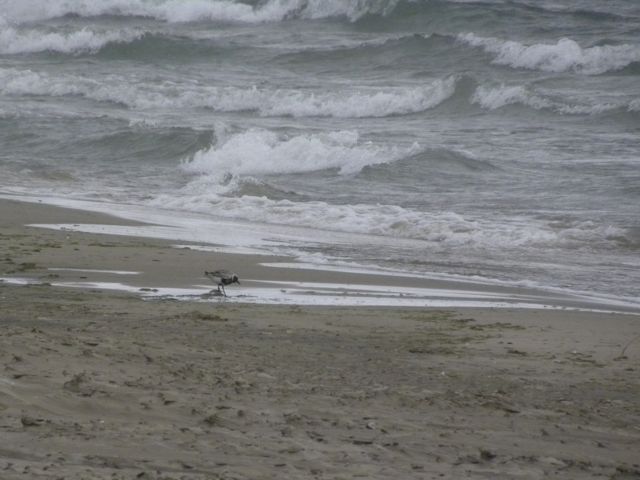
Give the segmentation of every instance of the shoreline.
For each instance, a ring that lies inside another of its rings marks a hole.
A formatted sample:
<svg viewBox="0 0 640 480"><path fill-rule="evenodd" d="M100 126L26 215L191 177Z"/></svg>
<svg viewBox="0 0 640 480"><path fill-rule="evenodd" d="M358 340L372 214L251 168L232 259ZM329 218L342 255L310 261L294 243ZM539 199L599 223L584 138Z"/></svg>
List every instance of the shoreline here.
<svg viewBox="0 0 640 480"><path fill-rule="evenodd" d="M138 221L143 214L131 215L129 219L94 211L78 210L27 200L0 198L3 227L24 236L26 230L51 241L56 250L33 252L29 259L18 263L35 263L39 268L6 269L13 274L1 276L5 283L23 284L45 282L57 287L98 288L135 292L148 296L172 296L178 299L220 300L206 295L213 287L203 275L204 270L228 269L240 275L242 284L233 288L227 301L247 303L361 306L379 306L449 308L462 307L483 308L569 309L640 314L640 304L622 298L498 283L425 275L348 265L310 264L287 253L279 254L270 252L259 243L267 241L262 233L253 232L237 246L230 245L239 235L234 235L223 245L224 236L218 232L216 237L204 242L202 233L193 235L193 242L185 241L185 227L177 233L174 227ZM136 275L122 275L117 273L130 270L131 260L135 257ZM82 252L70 243L83 243ZM223 222L222 228L232 228L230 222ZM162 216L148 220L159 221Z"/></svg>
<svg viewBox="0 0 640 480"><path fill-rule="evenodd" d="M411 308L395 306L271 305L195 297L164 296L138 290L130 293L88 285L104 281L171 286L205 285L200 273L212 258L232 269L239 262L254 276L273 282L285 273L300 281L335 280L335 276L366 277L375 284L380 276L267 267L260 263L281 262L280 258L177 249L172 241L24 227L24 223L85 223L122 224L121 219L85 212L0 200L0 269L2 278L30 277L37 281L23 286L0 281L0 468L2 479L130 479L177 480L252 479L441 478L564 479L635 478L640 475L637 448L640 438L640 387L636 381L640 359L640 315L552 309L486 308ZM385 276L398 289L427 280ZM85 288L54 287L54 283L85 282Z"/></svg>

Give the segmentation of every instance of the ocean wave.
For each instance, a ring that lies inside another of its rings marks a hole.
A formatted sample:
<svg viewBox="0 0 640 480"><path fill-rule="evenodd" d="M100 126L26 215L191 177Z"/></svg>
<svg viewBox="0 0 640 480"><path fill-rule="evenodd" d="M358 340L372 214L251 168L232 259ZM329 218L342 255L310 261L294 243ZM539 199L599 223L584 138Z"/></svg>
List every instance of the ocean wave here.
<svg viewBox="0 0 640 480"><path fill-rule="evenodd" d="M94 80L72 76L68 76L52 77L46 74L36 72L29 70L23 70L12 68L4 69L0 67L0 93L7 95L33 95L54 96L76 95L90 97L89 92L93 91L95 97L100 90L100 83Z"/></svg>
<svg viewBox="0 0 640 480"><path fill-rule="evenodd" d="M236 42L225 35L224 30L208 30L190 31L183 28L179 30L175 27L162 27L158 28L150 28L134 37L128 42L122 42L105 45L99 53L109 58L115 57L134 60L140 59L147 61L160 58L164 61L176 59L182 64L187 60L209 62L214 54L218 58L230 58L250 54L255 47L250 43ZM369 51L379 49L381 54L397 41L398 45L395 49L416 48L410 42L414 39L424 39L432 36L414 35L380 35L375 38L366 40L354 38L326 39L298 44L278 41L271 45L264 45L278 52L269 62L278 63L314 62L318 59L332 61L332 55L347 57L351 55L359 57Z"/></svg>
<svg viewBox="0 0 640 480"><path fill-rule="evenodd" d="M317 19L336 17L346 17L353 22L368 14L386 15L394 9L399 0L267 0L254 6L238 1L216 0L68 0L64 2L44 0L24 0L17 2L10 0L0 0L0 9L7 20L13 23L26 23L72 15L91 17L104 15L148 17L167 22L200 22L205 21L231 23L247 23L251 24L286 20L290 18Z"/></svg>
<svg viewBox="0 0 640 480"><path fill-rule="evenodd" d="M562 114L575 115L594 115L606 113L618 110L622 111L626 108L625 106L612 103L597 103L599 104L587 105L556 105L555 110Z"/></svg>
<svg viewBox="0 0 640 480"><path fill-rule="evenodd" d="M455 176L459 179L466 177L472 177L476 179L485 172L494 172L500 168L488 160L480 157L470 151L459 148L438 146L421 149L418 153L404 157L392 163L377 164L364 167L357 177L366 181L372 181L383 185L392 182L397 182L416 185L438 182L439 178Z"/></svg>
<svg viewBox="0 0 640 480"><path fill-rule="evenodd" d="M471 79L454 77L433 80L421 86L392 87L382 88L365 87L330 92L250 87L221 87L189 84L181 87L173 83L131 83L116 75L105 75L99 79L77 76L53 76L29 70L0 69L0 93L15 96L48 96L53 97L76 96L95 101L111 103L133 110L206 108L220 112L255 112L261 116L360 118L386 117L419 113L436 107L454 97L489 110L495 110L514 105L521 105L538 110L547 110L564 115L596 115L614 111L627 112L640 112L639 100L615 99L600 103L579 99L563 99L561 94L552 92L540 93L521 85L480 86L467 88L474 83Z"/></svg>
<svg viewBox="0 0 640 480"><path fill-rule="evenodd" d="M493 63L512 67L553 72L564 72L573 71L579 73L593 75L619 70L633 63L640 61L640 45L632 45L628 44L596 46L583 49L576 41L566 38L561 39L555 44L540 44L526 45L518 42L491 37L482 37L470 32L456 36L459 41L475 47L480 47L489 53L495 54Z"/></svg>
<svg viewBox="0 0 640 480"><path fill-rule="evenodd" d="M599 5L597 4L589 6L585 5L581 6L575 5L565 5L558 3L530 3L526 2L518 3L510 2L512 6L516 6L525 10L537 13L547 13L555 16L560 15L564 15L580 17L600 22L604 21L627 22L634 22L640 12L636 7L635 11L630 4L628 11L621 10L617 13L612 11L611 6L604 4ZM606 5L603 9L598 7ZM617 5L618 9L621 6Z"/></svg>
<svg viewBox="0 0 640 480"><path fill-rule="evenodd" d="M471 99L472 103L478 104L484 108L491 110L498 109L508 105L517 104L522 104L537 109L550 108L554 105L550 101L531 93L523 86L503 86L494 88L483 86L479 86L474 93Z"/></svg>
<svg viewBox="0 0 640 480"><path fill-rule="evenodd" d="M398 63L410 62L414 65L425 65L425 55L442 55L448 57L452 55L451 49L456 46L456 36L436 33L428 34L376 33L376 38L343 40L339 42L333 41L327 44L316 44L309 47L294 45L275 58L275 62L287 65L325 63L346 62L359 64L363 62L368 64L389 66L389 68L398 68Z"/></svg>
<svg viewBox="0 0 640 480"><path fill-rule="evenodd" d="M418 87L400 87L383 89L369 89L346 93L328 93L312 94L294 91L261 92L256 95L255 108L262 115L268 116L275 115L286 115L295 117L312 116L320 116L350 118L379 117L416 113L428 110L440 104L454 94L456 82L454 77L443 80L436 80L424 86Z"/></svg>
<svg viewBox="0 0 640 480"><path fill-rule="evenodd" d="M77 76L53 76L28 70L0 69L0 92L15 95L41 95L56 96L75 95L98 101L116 103L133 109L176 108L207 108L223 112L255 111L264 116L290 116L295 117L318 116L348 118L379 117L417 113L435 107L454 94L456 78L437 79L422 86L392 87L380 89L371 87L333 92L312 92L297 90L259 88L255 87L221 87L189 84L179 88L173 83L145 83L135 84L117 76L105 76L99 80Z"/></svg>
<svg viewBox="0 0 640 480"><path fill-rule="evenodd" d="M597 224L591 221L569 222L561 227L550 223L528 219L500 219L499 223L487 220L468 218L454 212L423 212L392 205L376 204L338 205L320 201L307 201L275 200L260 196L220 196L215 193L198 190L175 195L162 195L151 201L151 205L206 213L222 217L275 224L301 226L348 233L365 234L427 241L433 243L435 248L453 248L460 247L485 250L529 248L591 248L595 245L614 248L628 232L616 227Z"/></svg>
<svg viewBox="0 0 640 480"><path fill-rule="evenodd" d="M351 131L342 131L292 136L282 136L265 129L252 129L237 133L228 133L224 126L216 126L217 142L209 148L198 152L190 159L182 164L183 171L199 176L192 182L191 188L204 188L207 192L212 188L219 192L227 192L236 188L236 184L229 186L230 179L241 177L302 173L332 169L337 169L340 174L351 174L359 172L364 166L392 162L419 151L419 146L415 144L407 148L387 147L361 141L357 132Z"/></svg>
<svg viewBox="0 0 640 480"><path fill-rule="evenodd" d="M417 144L403 147L382 145L360 140L357 132L345 131L287 136L260 129L252 129L240 132L227 132L225 125L217 125L215 132L217 141L212 147L200 151L181 165L181 170L190 176L181 190L159 196L152 201L153 205L201 212L231 218L279 224L311 227L350 233L359 233L401 238L425 240L443 247L497 248L541 247L568 248L616 247L627 236L626 230L592 222L549 222L542 220L515 218L497 222L467 218L453 212L424 212L395 205L375 204L335 204L325 201L311 201L298 194L275 192L268 184L270 175L300 174L332 169L339 174L355 174L373 166L400 165L402 161L421 155L423 149Z"/></svg>
<svg viewBox="0 0 640 480"><path fill-rule="evenodd" d="M633 101L628 104L622 102L592 103L588 104L582 103L566 103L553 99L548 98L540 94L534 92L523 86L511 86L501 85L496 87L479 86L472 95L471 102L489 110L496 110L506 106L520 104L538 110L551 110L561 114L572 115L595 115L617 110L623 111L632 109Z"/></svg>
<svg viewBox="0 0 640 480"><path fill-rule="evenodd" d="M6 109L0 107L0 120L12 120L20 117L20 116L19 112L15 111L11 111L5 110Z"/></svg>
<svg viewBox="0 0 640 480"><path fill-rule="evenodd" d="M33 53L51 51L70 54L71 53L96 52L109 43L129 43L141 37L142 33L129 31L95 32L85 28L71 33L44 32L36 30L20 31L12 27L0 25L0 54L12 54Z"/></svg>

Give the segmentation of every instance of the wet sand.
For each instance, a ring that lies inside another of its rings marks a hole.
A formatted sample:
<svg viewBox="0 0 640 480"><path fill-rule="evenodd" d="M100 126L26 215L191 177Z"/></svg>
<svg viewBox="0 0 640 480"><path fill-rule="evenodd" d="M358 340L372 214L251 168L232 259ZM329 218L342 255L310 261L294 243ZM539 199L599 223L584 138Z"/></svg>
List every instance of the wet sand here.
<svg viewBox="0 0 640 480"><path fill-rule="evenodd" d="M173 248L170 241L50 230L23 226L35 223L126 223L104 215L3 200L0 204L0 277L32 278L31 285L0 284L0 479L345 479L358 478L627 479L640 478L640 376L640 316L555 310L300 307L293 305L249 305L233 302L184 301L95 288L53 287L59 281L126 281L137 287L206 284L201 271L208 265L244 271L247 278L262 280L351 281L350 274L267 268L259 263L283 260L260 256L218 254ZM384 280L398 283L418 281L391 277ZM129 275L85 270L140 272Z"/></svg>

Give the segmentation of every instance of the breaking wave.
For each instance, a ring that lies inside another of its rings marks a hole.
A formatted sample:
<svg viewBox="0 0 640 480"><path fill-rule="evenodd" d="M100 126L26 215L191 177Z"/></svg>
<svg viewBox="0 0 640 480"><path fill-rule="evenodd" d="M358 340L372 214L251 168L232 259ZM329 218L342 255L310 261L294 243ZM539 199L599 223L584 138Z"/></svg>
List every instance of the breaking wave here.
<svg viewBox="0 0 640 480"><path fill-rule="evenodd" d="M495 55L493 62L500 65L506 65L511 67L552 72L564 72L573 71L579 73L593 75L619 70L633 63L640 61L640 45L632 45L628 44L596 46L588 48L582 48L576 41L566 38L561 39L555 44L540 44L526 45L516 41L504 40L492 37L482 37L472 33L467 33L456 36L459 41L475 47L481 47L487 52Z"/></svg>
<svg viewBox="0 0 640 480"><path fill-rule="evenodd" d="M121 31L107 32L95 32L86 28L69 33L45 32L35 30L19 31L11 27L0 25L0 54L12 54L33 53L49 51L64 53L96 52L109 43L128 43L141 37L142 33Z"/></svg>
<svg viewBox="0 0 640 480"><path fill-rule="evenodd" d="M111 102L135 109L172 108L209 108L216 111L227 112L255 111L264 116L287 116L298 117L309 116L351 118L378 117L416 113L435 107L454 94L456 78L438 79L424 85L412 87L364 88L330 92L312 92L296 90L249 87L222 87L202 85L186 85L177 92L174 84L154 83L133 84L118 76L105 76L100 81L78 76L67 76L55 77L28 70L0 69L0 92L12 95L78 96L102 102Z"/></svg>
<svg viewBox="0 0 640 480"><path fill-rule="evenodd" d="M436 248L449 248L460 247L479 249L543 247L558 248L591 248L595 245L612 246L626 236L626 231L616 227L599 225L589 221L571 222L561 228L546 222L519 219L501 219L500 223L468 218L453 212L423 212L394 205L368 204L338 205L320 201L299 202L288 200L273 200L269 198L245 195L241 197L226 196L200 191L179 196L162 195L152 201L151 205L206 213L229 218L283 225L305 226L324 230L422 240L434 243Z"/></svg>
<svg viewBox="0 0 640 480"><path fill-rule="evenodd" d="M262 115L287 115L295 117L314 116L342 117L346 118L379 117L398 115L422 112L438 105L453 95L455 90L456 80L452 77L445 80L438 80L421 87L400 87L383 89L365 89L347 94L326 93L312 94L293 91L259 92L255 89L250 92L254 94L253 106L249 105L250 109L258 110ZM245 91L241 97L246 98Z"/></svg>
<svg viewBox="0 0 640 480"><path fill-rule="evenodd" d="M223 126L217 126L216 131L217 142L209 148L198 152L189 160L183 163L182 167L186 172L199 175L194 184L200 185L207 189L214 188L225 192L231 178L259 175L288 174L310 172L336 168L342 174L351 174L359 172L364 166L392 162L419 151L419 146L415 144L407 148L384 147L373 143L361 141L357 132L346 131L290 136L278 135L272 131L261 129L252 129L242 132L228 134Z"/></svg>
<svg viewBox="0 0 640 480"><path fill-rule="evenodd" d="M374 204L336 204L325 201L307 201L292 192L272 198L269 192L276 191L267 184L270 175L303 174L332 169L343 175L357 173L366 167L384 164L390 166L419 154L424 150L416 144L402 148L385 146L361 140L357 132L347 131L286 136L258 128L229 134L222 124L215 128L216 143L209 148L200 151L181 164L181 169L191 177L180 191L160 195L151 201L152 205L207 213L228 218L287 225L304 226L342 232L424 240L445 248L461 246L480 249L541 247L562 248L591 248L595 245L614 246L628 234L622 229L589 221L559 222L516 218L504 219L498 222L469 218L453 212L441 211L435 212L421 211L396 205Z"/></svg>
<svg viewBox="0 0 640 480"><path fill-rule="evenodd" d="M513 86L500 85L495 87L479 86L471 97L471 102L489 110L496 110L511 105L523 105L538 110L551 110L560 114L573 115L595 115L616 110L625 111L633 111L634 102L625 103L620 101L603 103L568 103L552 99L532 91L526 87L521 85Z"/></svg>
<svg viewBox="0 0 640 480"><path fill-rule="evenodd" d="M491 110L499 109L499 108L517 103L532 107L536 109L550 108L554 105L550 101L529 92L522 86L503 86L496 88L481 86L476 89L471 99L472 103L478 104L484 108Z"/></svg>
<svg viewBox="0 0 640 480"><path fill-rule="evenodd" d="M0 9L7 20L13 23L23 23L49 19L72 15L87 17L106 15L147 17L171 23L178 22L200 22L205 21L229 23L247 23L251 24L286 20L290 18L317 19L336 17L346 17L353 22L368 14L386 15L394 9L399 0L268 0L255 6L240 2L219 0L70 0L63 2L56 2L44 0L24 0L17 2L10 0L1 0Z"/></svg>
<svg viewBox="0 0 640 480"><path fill-rule="evenodd" d="M353 22L357 21L368 15L385 16L395 15L410 18L421 14L432 20L434 15L445 15L447 19L457 12L468 18L468 9L477 9L486 15L506 10L510 15L529 17L532 10L538 15L543 14L578 16L597 21L629 22L637 19L640 12L632 6L623 14L613 13L611 8L577 8L573 6L549 5L535 5L528 3L496 1L454 0L253 0L61 0L0 0L0 12L12 23L26 23L73 15L83 17L110 16L130 16L151 18L166 22L200 22L205 21L252 24L279 21L295 18L306 19L319 19L335 17L343 17ZM464 10L456 4L464 4Z"/></svg>
<svg viewBox="0 0 640 480"><path fill-rule="evenodd" d="M134 110L207 108L219 112L255 112L264 117L296 117L371 118L414 114L427 111L454 97L487 110L497 110L507 106L520 105L537 110L546 110L565 115L595 115L613 111L626 112L639 112L640 108L638 99L619 98L600 103L582 99L563 98L561 94L540 93L521 85L477 86L469 92L463 84L475 83L470 79L461 83L457 77L437 79L419 86L375 88L371 87L352 88L348 90L318 91L248 87L223 87L191 84L177 90L172 83L132 83L119 76L106 75L99 79L76 76L53 76L28 70L0 69L0 93L15 96L49 96L53 97L76 96L95 101L115 104Z"/></svg>

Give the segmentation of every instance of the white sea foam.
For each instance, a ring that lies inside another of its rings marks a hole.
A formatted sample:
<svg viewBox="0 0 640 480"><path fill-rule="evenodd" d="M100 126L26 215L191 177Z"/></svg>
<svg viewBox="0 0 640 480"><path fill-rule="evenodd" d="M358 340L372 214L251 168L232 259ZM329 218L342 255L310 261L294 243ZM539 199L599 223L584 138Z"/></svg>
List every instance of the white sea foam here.
<svg viewBox="0 0 640 480"><path fill-rule="evenodd" d="M100 85L96 81L85 79L78 77L63 77L53 78L47 75L29 70L22 70L11 68L6 69L0 68L0 93L12 95L47 95L52 96L75 95L85 95L90 85L95 86Z"/></svg>
<svg viewBox="0 0 640 480"><path fill-rule="evenodd" d="M280 136L270 130L254 129L228 135L221 126L216 128L217 143L208 149L199 152L189 161L183 164L184 171L201 175L200 182L206 185L217 184L231 176L241 176L298 173L331 169L338 169L343 174L355 173L368 165L392 162L419 151L419 146L415 144L407 148L384 147L373 143L360 141L358 133L353 131L343 131L293 136Z"/></svg>
<svg viewBox="0 0 640 480"><path fill-rule="evenodd" d="M333 91L312 91L230 86L226 87L192 84L181 85L177 91L175 83L154 81L134 83L116 75L103 75L99 79L68 75L53 76L43 73L26 70L0 68L0 92L11 95L78 96L97 101L115 103L136 110L159 109L209 108L216 111L225 112L254 111L263 116L322 117L349 118L382 117L411 114L426 111L439 105L454 94L457 81L456 77L437 79L420 86L392 87L382 88L364 87ZM551 109L562 114L597 114L618 108L636 112L640 107L637 100L625 103L617 100L601 103L562 102L531 90L524 86L499 85L495 86L478 86L470 100L485 109L494 110L513 104L521 104L536 109Z"/></svg>
<svg viewBox="0 0 640 480"><path fill-rule="evenodd" d="M599 104L585 105L560 105L556 106L556 110L561 113L565 114L578 115L593 115L602 113L614 110L624 106L611 103L597 103Z"/></svg>
<svg viewBox="0 0 640 480"><path fill-rule="evenodd" d="M527 87L519 85L513 86L501 85L496 87L483 86L479 86L475 91L471 98L471 102L479 105L483 108L490 110L495 110L510 105L518 104L527 106L537 110L550 109L562 114L573 115L591 115L598 114L627 106L623 103L615 103L611 102L603 103L564 103L557 100L553 100L535 92L530 91Z"/></svg>
<svg viewBox="0 0 640 480"><path fill-rule="evenodd" d="M0 0L0 10L1 14L8 23L16 24L29 23L59 17L70 14L82 16L91 16L111 14L119 14L129 9L134 9L139 5L143 3L138 0L133 2L126 0L72 0L68 1L52 0L23 0L19 1L9 0Z"/></svg>
<svg viewBox="0 0 640 480"><path fill-rule="evenodd" d="M494 63L513 67L554 72L560 72L573 71L585 74L599 74L609 71L619 70L634 62L640 61L640 45L629 45L631 44L597 46L586 48L581 47L576 41L564 37L554 44L540 44L526 45L520 42L490 37L482 37L472 33L457 35L457 40L475 47L482 47L486 52L495 54Z"/></svg>
<svg viewBox="0 0 640 480"><path fill-rule="evenodd" d="M207 21L235 23L258 23L279 21L294 17L299 18L316 19L342 16L354 21L369 13L384 15L392 10L400 0L269 0L260 3L255 7L241 2L225 0L68 0L22 0L18 2L11 0L0 0L0 11L10 23L23 23L59 17L70 14L88 17L103 15L136 16L149 17L168 22L184 22Z"/></svg>
<svg viewBox="0 0 640 480"><path fill-rule="evenodd" d="M444 80L436 80L424 86L389 88L385 90L375 89L369 89L346 93L328 93L312 94L300 92L261 92L256 99L256 109L263 115L290 115L295 117L312 116L348 117L352 118L369 117L379 117L415 113L427 110L436 106L452 96L455 90L456 80L452 77Z"/></svg>
<svg viewBox="0 0 640 480"><path fill-rule="evenodd" d="M185 84L176 91L176 83L162 82L147 82L133 83L129 80L115 75L104 75L99 80L70 75L54 76L28 70L0 69L0 92L15 95L45 95L54 96L75 95L98 101L116 103L135 109L168 108L172 109L205 107L224 112L255 111L264 116L323 116L345 118L380 117L416 113L435 107L454 94L456 78L438 79L421 86L412 87L366 88L341 90L333 92L258 88L254 86L244 87L225 87Z"/></svg>
<svg viewBox="0 0 640 480"><path fill-rule="evenodd" d="M236 111L255 111L264 116L286 116L301 117L310 116L348 118L379 117L416 113L435 107L453 95L457 79L453 77L445 79L437 79L422 86L410 87L390 87L383 89L370 87L341 89L332 92L318 91L305 91L289 89L275 89L251 87L223 87L201 86L189 89L176 96L162 91L150 92L145 95L142 88L141 94L133 99L135 106L207 107L217 111L231 112Z"/></svg>
<svg viewBox="0 0 640 480"><path fill-rule="evenodd" d="M59 268L48 268L49 271L66 271L70 272L93 273L104 273L116 275L138 275L141 273L136 271L113 270L93 269L71 268L65 268L61 267Z"/></svg>
<svg viewBox="0 0 640 480"><path fill-rule="evenodd" d="M233 133L226 132L224 126L216 126L217 143L210 148L199 152L181 167L194 176L181 191L160 195L150 202L153 206L207 213L223 217L285 225L305 226L341 232L369 234L398 238L426 240L438 246L479 248L558 247L577 247L599 244L613 244L626 234L625 230L589 222L577 222L560 225L529 219L503 219L499 222L465 217L453 212L426 212L386 204L362 204L340 205L322 201L303 202L271 199L263 196L237 195L238 188L246 181L261 182L260 177L271 175L301 173L337 168L341 174L357 174L364 166L394 162L420 152L421 148L416 144L404 147L388 146L361 141L356 131L345 131L287 136L261 129L254 129Z"/></svg>
<svg viewBox="0 0 640 480"><path fill-rule="evenodd" d="M128 43L138 38L143 34L136 32L119 31L103 32L95 32L86 28L68 33L46 32L35 30L18 30L12 27L0 25L0 53L5 54L33 53L47 51L53 51L65 53L95 52L110 43Z"/></svg>
<svg viewBox="0 0 640 480"><path fill-rule="evenodd" d="M354 21L369 13L385 14L392 10L399 0L384 1L376 0L269 0L255 7L245 4L226 1L192 0L188 2L177 0L169 0L153 6L145 5L146 15L170 22L185 22L202 21L252 23L258 23L279 21L289 18L295 18L318 19L344 16Z"/></svg>
<svg viewBox="0 0 640 480"><path fill-rule="evenodd" d="M551 102L543 98L531 93L523 86L503 86L493 88L482 86L477 88L472 97L471 101L487 109L492 110L498 109L507 105L517 104L516 103L530 106L536 109L549 108L553 106Z"/></svg>
<svg viewBox="0 0 640 480"><path fill-rule="evenodd" d="M200 189L192 190L188 188L180 195L163 195L152 201L150 205L207 213L223 217L284 225L307 226L331 231L430 241L435 249L463 247L469 249L489 250L537 247L541 248L590 248L597 244L612 244L625 235L626 231L607 225L598 225L591 222L576 222L560 228L542 221L503 219L499 223L487 220L468 218L453 212L422 212L397 206L377 204L337 205L324 202L295 202L287 200L274 200L263 197L247 196L238 197L222 196L212 192L207 193Z"/></svg>

